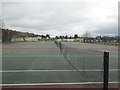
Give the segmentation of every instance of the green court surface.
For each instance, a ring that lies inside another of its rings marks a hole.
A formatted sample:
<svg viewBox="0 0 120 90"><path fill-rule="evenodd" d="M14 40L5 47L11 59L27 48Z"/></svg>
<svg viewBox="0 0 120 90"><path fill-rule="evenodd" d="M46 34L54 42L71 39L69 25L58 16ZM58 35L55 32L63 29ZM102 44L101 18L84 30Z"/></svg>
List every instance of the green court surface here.
<svg viewBox="0 0 120 90"><path fill-rule="evenodd" d="M61 52L59 48L55 45L55 43L51 41L52 42L46 41L47 42L42 41L44 42L34 42L18 43L8 44L4 44L2 48L3 49L2 54L2 70L0 76L2 73L2 84L33 84L52 83L76 83L99 82L103 82L103 62L101 58L101 61L95 61L99 58L94 58L94 60L88 61L90 60L84 62L84 68L81 60L76 62L76 64L74 60L72 62L77 65L78 63L79 65L79 71L76 71L64 57ZM116 55L116 51L115 54L110 56L110 71L109 69L110 74L109 78L109 82L118 82L118 70L117 65L118 61ZM78 55L74 57L75 60L75 58L80 55ZM74 46L76 45L79 46L76 43ZM70 45L69 43L66 45Z"/></svg>

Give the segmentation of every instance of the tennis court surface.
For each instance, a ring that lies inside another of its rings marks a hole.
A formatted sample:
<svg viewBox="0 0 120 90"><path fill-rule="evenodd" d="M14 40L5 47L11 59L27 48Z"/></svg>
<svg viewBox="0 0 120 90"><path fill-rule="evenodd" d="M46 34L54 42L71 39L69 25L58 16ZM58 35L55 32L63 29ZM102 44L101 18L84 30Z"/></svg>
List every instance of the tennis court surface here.
<svg viewBox="0 0 120 90"><path fill-rule="evenodd" d="M118 52L118 48L114 46L108 46L92 44L85 44L73 42L67 42L63 44L70 47L74 47L70 51L67 49L69 53L66 53L66 51L61 51L60 49L54 42L50 41L44 41L40 42L23 42L7 44L3 44L2 47L2 69L0 72L2 76L2 83L3 87L25 87L29 86L34 87L48 87L52 85L56 85L56 87L60 85L64 85L64 87L75 87L83 88L83 84L84 86L85 84L87 89L88 85L95 85L96 83L96 86L91 86L92 88L97 87L98 83L100 88L101 86L102 88L103 78L103 53L101 52L96 52L97 50L99 51L106 50L110 52L109 71L109 79L110 87L118 87ZM64 55L70 60L72 60L70 62L66 59ZM87 49L87 53L86 51L85 49ZM80 49L75 49L78 48Z"/></svg>

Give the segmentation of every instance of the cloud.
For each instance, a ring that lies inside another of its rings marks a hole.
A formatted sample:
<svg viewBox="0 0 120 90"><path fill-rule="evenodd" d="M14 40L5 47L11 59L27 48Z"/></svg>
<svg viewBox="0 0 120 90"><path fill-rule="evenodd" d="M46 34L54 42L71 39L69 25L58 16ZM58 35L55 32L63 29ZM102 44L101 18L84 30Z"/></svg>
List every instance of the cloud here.
<svg viewBox="0 0 120 90"><path fill-rule="evenodd" d="M113 1L110 0L108 5L108 0L102 1L96 0L98 1L92 0L94 2L90 2L89 0L82 1L84 0L79 0L82 2L3 2L2 5L3 18L6 26L6 28L16 29L21 31L30 32L41 34L45 34L47 33L53 36L60 35L70 35L77 34L82 35L85 31L89 31L93 34L113 34L113 35L117 34L117 8L118 7L112 6L117 4L116 1L113 5Z"/></svg>
<svg viewBox="0 0 120 90"><path fill-rule="evenodd" d="M98 28L98 29L92 32L95 34L98 35L108 35L106 36L110 35L115 36L113 35L118 35L118 27L117 23L112 23L108 24L109 25L106 24L101 26L101 25L96 27Z"/></svg>

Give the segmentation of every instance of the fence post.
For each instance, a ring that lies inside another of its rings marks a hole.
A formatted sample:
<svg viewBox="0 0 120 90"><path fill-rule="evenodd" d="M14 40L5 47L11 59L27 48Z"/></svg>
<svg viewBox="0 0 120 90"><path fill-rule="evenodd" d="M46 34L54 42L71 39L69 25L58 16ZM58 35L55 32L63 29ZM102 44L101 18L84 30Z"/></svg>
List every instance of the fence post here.
<svg viewBox="0 0 120 90"><path fill-rule="evenodd" d="M104 84L103 88L105 88L102 90L108 90L108 85L109 73L109 52L106 52L105 50L104 55Z"/></svg>
<svg viewBox="0 0 120 90"><path fill-rule="evenodd" d="M61 48L62 43L60 41L59 46L59 47L62 52L62 46Z"/></svg>

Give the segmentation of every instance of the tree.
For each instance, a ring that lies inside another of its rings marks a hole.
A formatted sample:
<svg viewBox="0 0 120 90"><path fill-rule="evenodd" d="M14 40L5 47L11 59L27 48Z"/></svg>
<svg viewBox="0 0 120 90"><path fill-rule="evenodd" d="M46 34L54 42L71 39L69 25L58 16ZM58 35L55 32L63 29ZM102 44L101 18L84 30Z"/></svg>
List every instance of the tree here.
<svg viewBox="0 0 120 90"><path fill-rule="evenodd" d="M39 36L37 34L26 32L27 33L18 31L6 29L1 29L2 34L2 38L1 36L2 40L2 42L11 42L12 39L23 38L24 41L26 41L25 38L28 37L34 37Z"/></svg>
<svg viewBox="0 0 120 90"><path fill-rule="evenodd" d="M83 35L84 39L83 37L84 41L84 42L88 42L89 39L91 35L90 36L90 32L86 31L85 32Z"/></svg>
<svg viewBox="0 0 120 90"><path fill-rule="evenodd" d="M50 35L48 34L46 34L46 38L49 38L50 40Z"/></svg>
<svg viewBox="0 0 120 90"><path fill-rule="evenodd" d="M41 38L44 39L47 37L43 35L42 36L41 34Z"/></svg>
<svg viewBox="0 0 120 90"><path fill-rule="evenodd" d="M101 36L96 36L96 39L99 43L101 40Z"/></svg>
<svg viewBox="0 0 120 90"><path fill-rule="evenodd" d="M63 39L62 35L61 37L60 35L60 39Z"/></svg>
<svg viewBox="0 0 120 90"><path fill-rule="evenodd" d="M103 36L102 38L103 42L106 42L110 40L108 36Z"/></svg>
<svg viewBox="0 0 120 90"><path fill-rule="evenodd" d="M83 35L83 37L87 38L86 37L88 38L89 37L91 36L90 32L86 31L85 32Z"/></svg>
<svg viewBox="0 0 120 90"><path fill-rule="evenodd" d="M66 34L65 39L68 39L68 36Z"/></svg>
<svg viewBox="0 0 120 90"><path fill-rule="evenodd" d="M76 33L74 36L74 39L78 38L78 35Z"/></svg>
<svg viewBox="0 0 120 90"><path fill-rule="evenodd" d="M5 42L11 42L11 40L13 36L13 34L11 30L6 29L2 29L2 41Z"/></svg>
<svg viewBox="0 0 120 90"><path fill-rule="evenodd" d="M55 39L59 39L58 35L57 37L56 35Z"/></svg>
<svg viewBox="0 0 120 90"><path fill-rule="evenodd" d="M69 38L70 39L72 39L71 35Z"/></svg>

